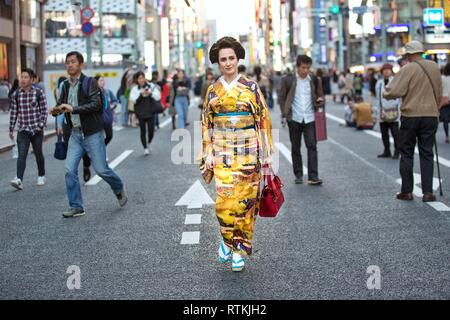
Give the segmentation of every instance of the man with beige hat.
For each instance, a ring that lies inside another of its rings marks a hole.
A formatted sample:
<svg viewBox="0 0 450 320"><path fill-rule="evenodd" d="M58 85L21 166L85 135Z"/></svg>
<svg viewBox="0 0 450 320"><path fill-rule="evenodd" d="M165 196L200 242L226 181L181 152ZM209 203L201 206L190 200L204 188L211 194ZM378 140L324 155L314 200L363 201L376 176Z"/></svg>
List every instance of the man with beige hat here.
<svg viewBox="0 0 450 320"><path fill-rule="evenodd" d="M413 170L414 153L416 142L418 140L421 174L421 180L423 195L422 201L426 202L435 201L432 184L434 165L433 161L434 157L433 148L435 140L435 135L438 127L439 107L442 91L440 69L435 62L423 59L422 55L424 52L422 43L418 41L411 41L405 45L404 57L409 61L396 75L393 80L385 89L383 95L385 99L393 99L402 98L401 113L401 125L399 134L400 168L400 173L402 180L401 192L397 193L397 200L413 200L412 192L414 187Z"/></svg>

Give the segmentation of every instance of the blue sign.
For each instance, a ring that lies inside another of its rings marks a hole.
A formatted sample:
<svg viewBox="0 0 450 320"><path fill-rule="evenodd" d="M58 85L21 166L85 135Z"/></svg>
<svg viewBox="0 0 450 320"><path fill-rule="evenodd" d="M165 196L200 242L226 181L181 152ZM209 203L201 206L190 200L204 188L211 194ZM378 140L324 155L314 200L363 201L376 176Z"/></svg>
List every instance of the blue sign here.
<svg viewBox="0 0 450 320"><path fill-rule="evenodd" d="M94 27L92 23L90 22L85 22L84 24L83 22L81 29L84 34L89 35L93 33L94 31Z"/></svg>
<svg viewBox="0 0 450 320"><path fill-rule="evenodd" d="M444 9L442 8L427 8L423 10L423 17L424 25L427 26L442 26L444 23Z"/></svg>

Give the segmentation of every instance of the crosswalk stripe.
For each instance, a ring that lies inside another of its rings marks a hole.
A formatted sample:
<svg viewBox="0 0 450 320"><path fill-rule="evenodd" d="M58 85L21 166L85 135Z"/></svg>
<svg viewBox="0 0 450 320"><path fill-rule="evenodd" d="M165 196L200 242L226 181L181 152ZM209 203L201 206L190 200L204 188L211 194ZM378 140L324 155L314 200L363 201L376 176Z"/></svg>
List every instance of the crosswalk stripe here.
<svg viewBox="0 0 450 320"><path fill-rule="evenodd" d="M185 245L192 244L198 244L200 240L200 233L199 231L195 231L193 232L183 232L182 235L181 244L187 244Z"/></svg>

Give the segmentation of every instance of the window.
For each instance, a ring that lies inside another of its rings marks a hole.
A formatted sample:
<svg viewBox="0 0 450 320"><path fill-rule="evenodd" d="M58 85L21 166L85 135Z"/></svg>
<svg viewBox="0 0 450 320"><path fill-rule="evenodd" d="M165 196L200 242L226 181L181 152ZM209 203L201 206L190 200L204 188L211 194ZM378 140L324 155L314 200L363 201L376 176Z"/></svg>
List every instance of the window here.
<svg viewBox="0 0 450 320"><path fill-rule="evenodd" d="M12 14L12 6L13 0L0 0L0 17L3 18L12 19L13 15Z"/></svg>
<svg viewBox="0 0 450 320"><path fill-rule="evenodd" d="M20 3L20 18L21 24L26 25L32 27L39 28L41 27L40 22L40 11L41 13L40 3L36 0L21 0Z"/></svg>

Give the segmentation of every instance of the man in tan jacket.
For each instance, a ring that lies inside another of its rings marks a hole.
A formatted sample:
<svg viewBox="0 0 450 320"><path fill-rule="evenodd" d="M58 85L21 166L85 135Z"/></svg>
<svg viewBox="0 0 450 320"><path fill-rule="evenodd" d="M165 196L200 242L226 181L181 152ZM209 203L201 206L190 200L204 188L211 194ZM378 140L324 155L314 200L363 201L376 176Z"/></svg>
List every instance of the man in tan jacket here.
<svg viewBox="0 0 450 320"><path fill-rule="evenodd" d="M401 192L396 194L398 200L413 200L412 192L414 187L413 172L414 151L417 139L418 143L421 172L421 180L424 202L435 201L432 185L433 177L433 161L434 157L433 146L438 125L439 107L442 91L440 70L437 64L422 58L423 46L419 41L411 41L405 45L405 56L409 63L402 68L386 88L383 94L384 98L389 99L402 98L401 113L401 125L399 135L399 148L401 156L400 165L400 173L402 180Z"/></svg>

